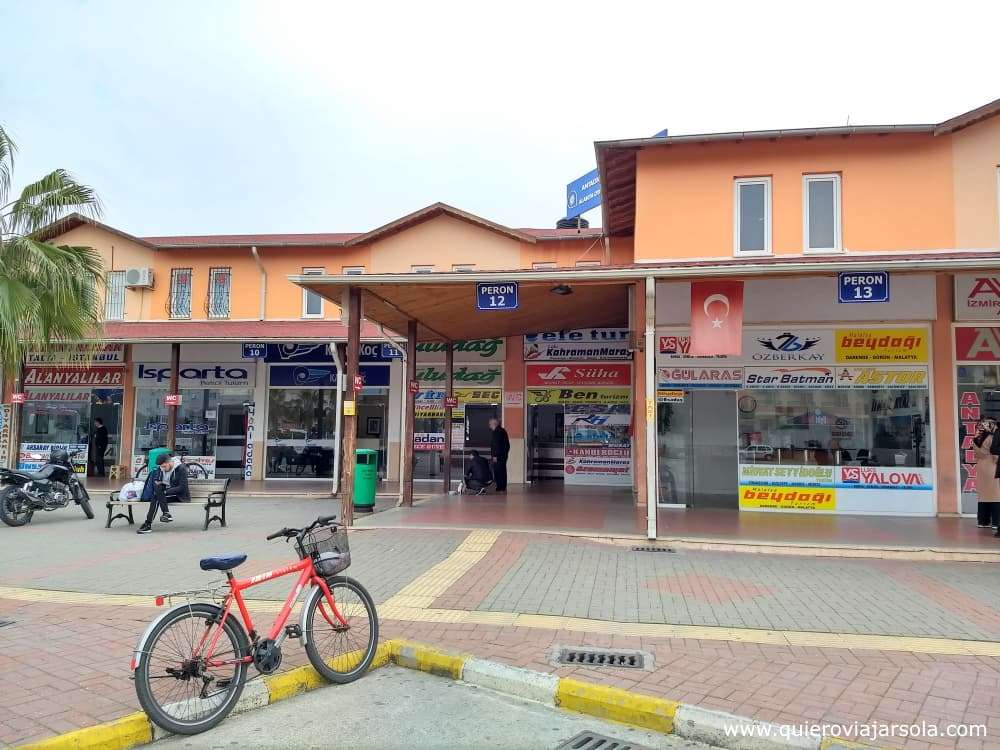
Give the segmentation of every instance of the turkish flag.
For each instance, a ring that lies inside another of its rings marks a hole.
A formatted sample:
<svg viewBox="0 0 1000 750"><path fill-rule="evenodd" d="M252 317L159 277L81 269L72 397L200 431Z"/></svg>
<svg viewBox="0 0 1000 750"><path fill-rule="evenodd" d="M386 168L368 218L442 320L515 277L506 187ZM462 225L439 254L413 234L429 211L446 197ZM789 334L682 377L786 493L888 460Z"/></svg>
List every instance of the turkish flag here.
<svg viewBox="0 0 1000 750"><path fill-rule="evenodd" d="M743 281L705 281L691 283L691 337L689 354L698 356L740 355L742 348Z"/></svg>

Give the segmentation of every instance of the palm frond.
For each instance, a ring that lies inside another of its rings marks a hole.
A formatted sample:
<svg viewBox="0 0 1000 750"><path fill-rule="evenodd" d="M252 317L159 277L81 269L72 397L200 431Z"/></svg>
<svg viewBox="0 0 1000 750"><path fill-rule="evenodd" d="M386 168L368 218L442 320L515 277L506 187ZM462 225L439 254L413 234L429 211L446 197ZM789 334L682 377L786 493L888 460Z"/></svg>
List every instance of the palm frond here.
<svg viewBox="0 0 1000 750"><path fill-rule="evenodd" d="M68 213L77 212L93 217L99 216L101 212L100 201L92 188L76 181L67 171L59 169L50 173L39 180L26 186L17 199L10 203L6 211L7 232L28 235L33 234L58 220Z"/></svg>
<svg viewBox="0 0 1000 750"><path fill-rule="evenodd" d="M8 135L2 126L0 126L0 205L6 204L11 182L14 163L14 158L17 148L15 143Z"/></svg>

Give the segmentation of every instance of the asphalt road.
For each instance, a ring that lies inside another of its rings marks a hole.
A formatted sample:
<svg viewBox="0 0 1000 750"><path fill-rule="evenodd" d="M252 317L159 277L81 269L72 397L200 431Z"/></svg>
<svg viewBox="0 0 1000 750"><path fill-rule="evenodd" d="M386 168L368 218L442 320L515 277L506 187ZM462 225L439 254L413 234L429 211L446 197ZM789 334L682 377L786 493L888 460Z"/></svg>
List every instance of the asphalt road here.
<svg viewBox="0 0 1000 750"><path fill-rule="evenodd" d="M328 687L249 713L229 718L212 731L192 737L173 737L156 744L162 750L252 748L278 748L288 750L336 747L394 749L502 748L512 750L557 748L560 744L587 730L633 743L634 750L642 748L708 750L708 746L673 737L601 721L461 683L389 665L349 685Z"/></svg>

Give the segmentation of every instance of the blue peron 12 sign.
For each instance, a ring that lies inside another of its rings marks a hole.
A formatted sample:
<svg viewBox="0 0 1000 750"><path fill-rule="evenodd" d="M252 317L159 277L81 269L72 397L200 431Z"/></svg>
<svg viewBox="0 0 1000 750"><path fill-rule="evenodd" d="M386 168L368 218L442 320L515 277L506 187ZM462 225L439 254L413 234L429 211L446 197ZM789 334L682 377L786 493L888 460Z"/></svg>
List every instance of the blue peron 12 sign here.
<svg viewBox="0 0 1000 750"><path fill-rule="evenodd" d="M890 298L889 283L889 274L885 271L850 271L838 273L838 299L840 303L888 303Z"/></svg>
<svg viewBox="0 0 1000 750"><path fill-rule="evenodd" d="M477 282L477 309L486 311L503 310L514 310L518 308L518 283L513 281L501 281L497 282Z"/></svg>

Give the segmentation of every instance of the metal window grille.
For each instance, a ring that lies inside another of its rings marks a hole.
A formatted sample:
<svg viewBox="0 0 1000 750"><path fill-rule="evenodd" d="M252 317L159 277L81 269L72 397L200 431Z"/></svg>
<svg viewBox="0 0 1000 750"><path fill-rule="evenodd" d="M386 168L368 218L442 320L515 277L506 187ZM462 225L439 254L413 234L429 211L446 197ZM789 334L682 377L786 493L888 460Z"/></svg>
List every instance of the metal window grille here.
<svg viewBox="0 0 1000 750"><path fill-rule="evenodd" d="M192 268L176 268L171 270L171 280L169 302L169 314L171 318L190 318L191 312Z"/></svg>
<svg viewBox="0 0 1000 750"><path fill-rule="evenodd" d="M112 271L107 276L105 318L108 320L120 320L124 319L125 282L125 271Z"/></svg>
<svg viewBox="0 0 1000 750"><path fill-rule="evenodd" d="M211 268L209 274L209 290L207 304L207 310L209 318L228 318L230 314L231 268Z"/></svg>

